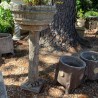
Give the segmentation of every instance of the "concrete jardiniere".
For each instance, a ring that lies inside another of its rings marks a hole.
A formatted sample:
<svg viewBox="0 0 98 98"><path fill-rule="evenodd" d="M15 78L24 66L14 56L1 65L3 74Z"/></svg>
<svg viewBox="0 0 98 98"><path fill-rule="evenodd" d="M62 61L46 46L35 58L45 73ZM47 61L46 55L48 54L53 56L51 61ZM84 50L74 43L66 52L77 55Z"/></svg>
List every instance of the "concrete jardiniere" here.
<svg viewBox="0 0 98 98"><path fill-rule="evenodd" d="M13 43L12 37L11 34L5 33L0 33L0 54L10 53L14 54Z"/></svg>
<svg viewBox="0 0 98 98"><path fill-rule="evenodd" d="M70 92L80 85L84 76L85 66L86 68L86 63L80 59L72 56L64 56L60 57L60 59L58 65L57 63L55 77L55 81L57 81L62 85L64 86L66 90L65 91L66 94L70 93Z"/></svg>
<svg viewBox="0 0 98 98"><path fill-rule="evenodd" d="M38 67L38 63L39 47L39 31L40 31L48 27L51 22L52 22L53 18L54 15L56 11L55 6L47 6L49 5L45 6L44 5L42 6L32 6L20 5L17 7L12 6L12 13L13 11L15 21L19 24L21 28L25 30L29 30L30 31L29 36L29 66L28 77L28 81L24 84L22 86L23 90L24 89L38 93L40 92L42 85L42 81L41 81L36 84L41 84L40 86L32 86L33 83L35 85L35 81L40 80L39 78Z"/></svg>
<svg viewBox="0 0 98 98"><path fill-rule="evenodd" d="M98 17L96 16L90 16L86 18L85 26L87 30L88 29L90 30L97 29L98 27L97 28L98 25Z"/></svg>
<svg viewBox="0 0 98 98"><path fill-rule="evenodd" d="M98 79L98 52L90 51L85 51L80 54L80 58L86 62L86 69L85 74L87 78L87 79L94 80Z"/></svg>

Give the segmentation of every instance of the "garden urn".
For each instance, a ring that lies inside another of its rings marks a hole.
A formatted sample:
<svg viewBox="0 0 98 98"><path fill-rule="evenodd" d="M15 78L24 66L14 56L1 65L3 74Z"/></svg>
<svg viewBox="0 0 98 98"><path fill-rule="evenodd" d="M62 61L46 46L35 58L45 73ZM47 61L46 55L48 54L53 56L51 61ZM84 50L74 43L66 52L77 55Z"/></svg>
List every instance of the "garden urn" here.
<svg viewBox="0 0 98 98"><path fill-rule="evenodd" d="M80 58L86 62L86 67L85 74L87 79L94 80L98 79L98 52L92 51L85 51L80 53Z"/></svg>

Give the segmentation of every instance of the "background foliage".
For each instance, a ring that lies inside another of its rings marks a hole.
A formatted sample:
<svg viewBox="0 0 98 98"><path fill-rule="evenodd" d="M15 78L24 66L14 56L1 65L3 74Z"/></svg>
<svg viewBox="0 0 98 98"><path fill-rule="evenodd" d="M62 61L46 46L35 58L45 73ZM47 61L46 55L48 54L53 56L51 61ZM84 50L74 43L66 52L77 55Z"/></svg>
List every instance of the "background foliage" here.
<svg viewBox="0 0 98 98"><path fill-rule="evenodd" d="M77 14L77 18L84 18L86 16L87 17L92 15L96 16L98 12L98 0L76 0L76 6ZM91 12L90 13L90 11L91 11ZM85 16L85 14L86 14L86 15Z"/></svg>
<svg viewBox="0 0 98 98"><path fill-rule="evenodd" d="M5 10L5 7L0 6L0 33L11 33L12 34L14 27L14 23L11 11L9 10L11 9L7 9L7 6Z"/></svg>

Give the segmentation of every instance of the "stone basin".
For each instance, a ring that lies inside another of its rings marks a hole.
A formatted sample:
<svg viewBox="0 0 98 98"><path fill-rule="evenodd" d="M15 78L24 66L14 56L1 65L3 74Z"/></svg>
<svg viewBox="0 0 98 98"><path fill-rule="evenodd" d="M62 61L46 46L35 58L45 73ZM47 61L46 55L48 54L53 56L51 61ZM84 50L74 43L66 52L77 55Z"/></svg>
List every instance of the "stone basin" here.
<svg viewBox="0 0 98 98"><path fill-rule="evenodd" d="M32 27L33 32L35 30L39 30L40 32L40 29L44 29L45 27L46 25L46 27L52 22L54 14L56 13L56 7L54 6L47 6L49 5L45 6L44 5L42 6L29 6L22 4L18 5L12 5L12 12L14 16L14 20L20 25L22 29L31 30L31 27L29 26L33 26Z"/></svg>

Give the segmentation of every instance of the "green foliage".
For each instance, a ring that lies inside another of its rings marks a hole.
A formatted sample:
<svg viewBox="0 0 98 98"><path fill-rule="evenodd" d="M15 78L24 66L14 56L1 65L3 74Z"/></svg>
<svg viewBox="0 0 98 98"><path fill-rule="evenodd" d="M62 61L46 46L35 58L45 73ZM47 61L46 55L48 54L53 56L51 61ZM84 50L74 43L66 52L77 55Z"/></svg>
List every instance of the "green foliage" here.
<svg viewBox="0 0 98 98"><path fill-rule="evenodd" d="M94 11L89 11L85 13L85 18L92 16L97 16L98 18L98 12Z"/></svg>
<svg viewBox="0 0 98 98"><path fill-rule="evenodd" d="M0 33L12 33L14 26L13 18L10 10L8 9L5 10L4 8L0 6Z"/></svg>
<svg viewBox="0 0 98 98"><path fill-rule="evenodd" d="M77 13L77 18L81 18L80 19L84 18L83 10L81 8Z"/></svg>
<svg viewBox="0 0 98 98"><path fill-rule="evenodd" d="M76 8L78 12L80 9L82 9L81 5L81 1L80 0L76 0Z"/></svg>
<svg viewBox="0 0 98 98"><path fill-rule="evenodd" d="M82 9L82 5L80 0L76 0L76 6L77 14L77 18L83 18L83 15L84 11Z"/></svg>
<svg viewBox="0 0 98 98"><path fill-rule="evenodd" d="M90 15L91 17L92 13L95 14L95 12L97 13L98 12L98 0L76 0L76 10L77 10L77 18L84 18L85 17L84 14L87 12L89 13L88 15ZM95 12L88 12L88 11L95 11ZM91 15L90 14L91 14Z"/></svg>
<svg viewBox="0 0 98 98"><path fill-rule="evenodd" d="M3 3L5 1L9 3L11 0L1 0Z"/></svg>
<svg viewBox="0 0 98 98"><path fill-rule="evenodd" d="M55 3L58 4L63 4L64 2L60 0L55 0Z"/></svg>
<svg viewBox="0 0 98 98"><path fill-rule="evenodd" d="M26 3L32 3L32 5L47 5L52 1L50 0L22 0Z"/></svg>

